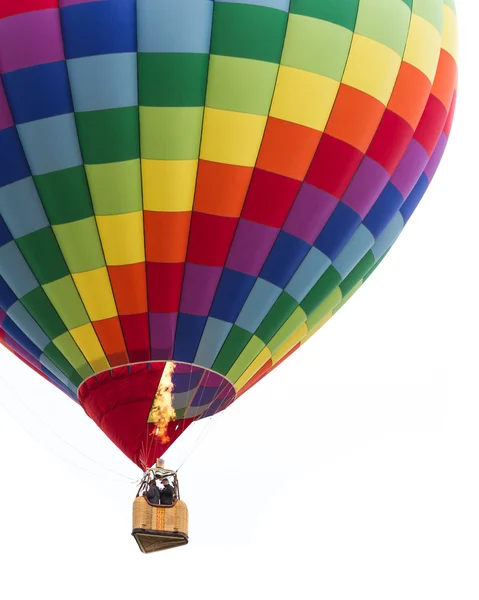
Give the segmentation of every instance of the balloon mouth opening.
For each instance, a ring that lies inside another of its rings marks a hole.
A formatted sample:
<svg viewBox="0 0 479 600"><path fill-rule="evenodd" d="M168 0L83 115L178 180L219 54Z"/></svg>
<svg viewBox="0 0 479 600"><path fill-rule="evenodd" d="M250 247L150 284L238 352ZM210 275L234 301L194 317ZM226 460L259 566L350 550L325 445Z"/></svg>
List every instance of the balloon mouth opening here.
<svg viewBox="0 0 479 600"><path fill-rule="evenodd" d="M154 424L158 422L158 400L165 396L169 396L174 414L170 420L175 421L186 419L199 419L211 416L225 409L236 399L237 393L234 385L223 375L209 368L191 363L187 363L179 361L150 361L114 367L95 374L83 381L78 390L78 397L83 407L91 389L104 385L111 384L113 380L124 379L142 372L151 373L161 371L158 385L151 397L151 408L148 415L147 423Z"/></svg>

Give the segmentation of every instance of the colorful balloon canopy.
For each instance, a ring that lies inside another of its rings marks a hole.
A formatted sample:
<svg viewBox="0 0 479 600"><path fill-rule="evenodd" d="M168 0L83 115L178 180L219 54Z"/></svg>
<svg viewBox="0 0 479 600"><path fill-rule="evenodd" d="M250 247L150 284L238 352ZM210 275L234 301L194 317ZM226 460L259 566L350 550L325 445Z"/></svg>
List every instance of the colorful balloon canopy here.
<svg viewBox="0 0 479 600"><path fill-rule="evenodd" d="M220 412L304 343L343 305L368 277L397 238L428 187L444 151L451 127L456 89L456 15L452 0L4 0L0 1L0 337L2 344L84 407L106 434L140 467L152 463L194 420ZM174 374L176 419L168 426L169 444L154 438L148 415L166 360L178 363Z"/></svg>

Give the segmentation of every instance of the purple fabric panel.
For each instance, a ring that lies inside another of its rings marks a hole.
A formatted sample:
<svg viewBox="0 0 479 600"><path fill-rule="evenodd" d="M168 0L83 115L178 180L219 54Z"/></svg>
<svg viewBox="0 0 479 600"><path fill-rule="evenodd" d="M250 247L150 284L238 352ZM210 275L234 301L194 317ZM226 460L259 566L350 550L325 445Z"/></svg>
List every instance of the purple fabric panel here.
<svg viewBox="0 0 479 600"><path fill-rule="evenodd" d="M205 376L201 384L204 387L218 387L222 385L226 380L220 374L212 372L205 370Z"/></svg>
<svg viewBox="0 0 479 600"><path fill-rule="evenodd" d="M429 158L426 151L417 141L413 139L410 144L394 173L391 179L391 183L396 186L401 193L404 199L408 197L424 170L428 162Z"/></svg>
<svg viewBox="0 0 479 600"><path fill-rule="evenodd" d="M30 12L8 18L0 21L0 70L2 74L37 65L64 60L63 43L58 9L46 9Z"/></svg>
<svg viewBox="0 0 479 600"><path fill-rule="evenodd" d="M232 395L225 398L217 398L208 408L201 416L201 418L205 418L213 415L220 410L224 410L234 401L235 397L232 393Z"/></svg>
<svg viewBox="0 0 479 600"><path fill-rule="evenodd" d="M167 360L172 357L173 351L177 317L177 313L149 313L151 349L151 356L152 360Z"/></svg>
<svg viewBox="0 0 479 600"><path fill-rule="evenodd" d="M200 370L195 370L188 373L174 373L173 375L174 391L178 393L188 391L196 388L199 384L202 378L204 372L201 368Z"/></svg>
<svg viewBox="0 0 479 600"><path fill-rule="evenodd" d="M315 241L338 204L338 200L333 196L324 191L320 190L309 184L304 183L294 203L283 227L284 231L301 239L312 245Z"/></svg>
<svg viewBox="0 0 479 600"><path fill-rule="evenodd" d="M2 325L4 320L6 316L6 314L4 310L0 308L0 326Z"/></svg>
<svg viewBox="0 0 479 600"><path fill-rule="evenodd" d="M175 369L174 374L190 373L192 372L201 371L202 373L203 369L200 367L184 363L175 363Z"/></svg>
<svg viewBox="0 0 479 600"><path fill-rule="evenodd" d="M366 156L363 160L344 195L341 201L351 208L364 219L367 214L376 201L388 182L390 177L388 171L372 159Z"/></svg>
<svg viewBox="0 0 479 600"><path fill-rule="evenodd" d="M2 82L0 81L0 130L3 130L13 126L13 121L7 98L5 94Z"/></svg>
<svg viewBox="0 0 479 600"><path fill-rule="evenodd" d="M446 135L443 131L433 153L425 169L425 173L429 181L433 179L444 153L448 140Z"/></svg>
<svg viewBox="0 0 479 600"><path fill-rule="evenodd" d="M200 316L207 316L222 272L222 267L216 267L186 263L182 293L181 297L180 312Z"/></svg>
<svg viewBox="0 0 479 600"><path fill-rule="evenodd" d="M271 249L277 237L279 230L271 227L244 219L240 219L238 225L228 256L226 267L252 276L258 276Z"/></svg>

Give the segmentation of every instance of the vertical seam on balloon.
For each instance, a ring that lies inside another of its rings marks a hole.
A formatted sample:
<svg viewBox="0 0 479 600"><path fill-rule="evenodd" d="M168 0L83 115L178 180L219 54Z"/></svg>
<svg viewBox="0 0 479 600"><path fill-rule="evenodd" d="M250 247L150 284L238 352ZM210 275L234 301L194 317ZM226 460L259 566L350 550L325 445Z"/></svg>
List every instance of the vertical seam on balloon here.
<svg viewBox="0 0 479 600"><path fill-rule="evenodd" d="M354 30L356 29L357 19L359 11L360 1L362 0L358 0L358 5L354 27L354 28L351 32L351 40L347 56L344 65L343 72L341 76L341 81L339 81L338 90L334 101L331 108L330 117L332 113L337 100L342 79L348 63L349 58L354 37ZM278 232L271 248L264 260L263 265L266 263L272 251L276 241L277 240L290 213L296 201L300 191L304 183L304 179L300 182L301 184L299 189L284 220L283 225L278 231ZM284 46L286 38L289 22L289 18L291 14L290 12L291 0L290 1L290 5L288 9L288 18L283 44L283 49L281 55L280 62L278 65L278 73L277 78L279 74L279 69L281 64L282 56L284 50ZM321 142L322 136L327 127L327 123L326 123L320 139L312 156L308 169L308 171L313 161L318 149ZM215 360L217 359L220 354L230 335L230 332L228 334L216 355ZM251 337L253 337L258 329L269 314L271 309L270 309L261 322L252 334ZM240 219L243 213L244 205L246 201L249 192L250 184L246 193L245 198L242 209L239 219ZM273 101L276 90L276 84L274 89L270 106L270 109L268 113L268 120L270 117L269 113L271 110L271 105ZM234 361L230 368L236 363L239 357L246 347L245 346L238 357ZM243 372L244 373L251 364L256 358L256 356L248 366ZM260 277L259 273L255 279L255 283ZM236 324L238 317L237 317L232 325L233 326ZM246 299L245 304L250 295L252 290L251 290ZM252 180L254 173L255 168L256 170L256 163L252 175ZM263 137L261 145L264 141L264 133ZM260 147L260 151L257 153L259 154L261 150L261 146ZM229 253L226 261L225 265L228 259ZM234 387L236 391L236 386L234 386ZM328 120L329 123L329 117Z"/></svg>
<svg viewBox="0 0 479 600"><path fill-rule="evenodd" d="M246 190L244 196L242 207L236 223L227 256L221 269L221 274L218 280L205 321L195 352L194 360L198 351L208 320L210 317L212 307L227 264L231 247L233 243L243 214L244 206L246 202L257 165L258 159L260 155L265 133L270 115L271 108L276 90L284 47L289 23L290 16L291 0L288 0L288 8L283 40L279 62L275 63L277 66L277 70L274 87L271 95L271 99L261 140L255 160L255 163L252 169L250 179ZM216 355L215 360L219 355L229 335L229 332ZM281 9L271 8L271 10L276 10L283 12Z"/></svg>
<svg viewBox="0 0 479 600"><path fill-rule="evenodd" d="M197 168L195 180L195 185L193 195L193 202L191 207L187 242L184 261L184 266L178 304L177 315L175 326L175 332L173 338L172 359L173 361L175 357L176 337L180 315L180 309L182 301L186 270L188 262L188 254L193 215L194 211L200 166L202 141L203 141L204 125L206 106L206 101L208 90L208 84L212 41L214 24L215 18L216 0L211 0L212 2L210 38L210 42L208 52L208 66L206 76L202 120L200 137L198 147L198 155ZM205 324L206 326L207 316L206 318Z"/></svg>
<svg viewBox="0 0 479 600"><path fill-rule="evenodd" d="M138 15L139 8L138 6L138 2L136 2L136 46L137 80L138 114L138 139L139 147L140 179L142 206L143 235L144 251L145 292L146 294L146 308L148 324L147 328L148 332L148 345L147 349L149 361L152 359L151 335L150 326L150 314L148 281L147 262L147 248L146 239L145 216L144 190L143 181L143 165L141 143L141 126L140 103L140 88L139 49L139 38ZM129 360L130 358L129 351L125 341L125 345Z"/></svg>
<svg viewBox="0 0 479 600"><path fill-rule="evenodd" d="M26 155L22 144L19 135L16 122L14 120L12 115L13 126L19 142L25 162L28 168L30 174L29 176L35 188L43 210L48 221L50 230L52 231L53 235L55 235L51 224L42 201L37 185L33 176L29 162ZM20 254L21 254L31 273L38 285L35 289L39 288L45 293L42 286L33 271L30 264L21 249L6 222L5 225L9 231L13 241ZM72 336L66 324L61 317L57 309L50 300L48 297L48 299L52 307L55 311L59 319L65 327L65 333L69 333L70 337L74 343L85 360L85 364L90 364L86 358L76 342ZM19 301L22 306L31 317L40 329L50 341L51 344L52 342L55 346L54 342L47 333L40 325L37 321L35 317L27 308L23 303L21 299L17 297L17 301ZM3 83L3 73L0 73L0 78L10 112L11 114L11 109L10 104L8 98L8 94ZM67 363L71 366L72 370L76 373L81 377L80 373L78 371L62 352L57 348ZM64 371L52 360L50 359L53 365L61 371L72 385L75 385ZM41 354L48 358L44 353L43 349ZM28 337L24 331L19 327L20 330ZM55 236L55 240L58 242ZM59 244L58 246L59 250L60 250ZM51 372L47 369L50 374ZM52 372L52 376L54 375Z"/></svg>
<svg viewBox="0 0 479 600"><path fill-rule="evenodd" d="M104 261L104 266L106 271L115 308L125 348L128 351L122 325L120 318L116 299L104 250L102 240L98 226L97 217L93 201L88 175L86 171L86 165L84 159L81 141L77 126L74 95L71 88L69 70L65 50L63 33L62 10L59 6L58 12L60 27L62 34L62 42L65 64L68 76L67 78L73 110L73 116L79 149L82 160L82 165L89 193L89 197L93 214L95 226ZM78 294L87 314L90 319L90 324L101 347L106 360L110 368L112 367L110 361L100 338L94 327L93 322L84 304L82 296L77 288ZM77 287L75 282L71 273L73 284Z"/></svg>

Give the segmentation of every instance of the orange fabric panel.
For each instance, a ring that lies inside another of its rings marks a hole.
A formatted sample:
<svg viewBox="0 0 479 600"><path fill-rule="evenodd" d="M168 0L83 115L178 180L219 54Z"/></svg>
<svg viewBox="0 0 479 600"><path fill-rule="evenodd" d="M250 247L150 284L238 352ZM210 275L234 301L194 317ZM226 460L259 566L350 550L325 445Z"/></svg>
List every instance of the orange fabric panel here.
<svg viewBox="0 0 479 600"><path fill-rule="evenodd" d="M116 366L128 364L129 360L125 345L120 323L118 316L105 320L93 322L93 326L97 334L103 349L109 361L111 366Z"/></svg>
<svg viewBox="0 0 479 600"><path fill-rule="evenodd" d="M144 313L148 311L147 307L146 278L145 262L135 264L119 266L110 266L108 269L118 311L119 314L123 315Z"/></svg>
<svg viewBox="0 0 479 600"><path fill-rule="evenodd" d="M146 260L149 262L173 263L184 262L186 255L191 216L191 212L160 212L144 211L144 217L146 248Z"/></svg>

